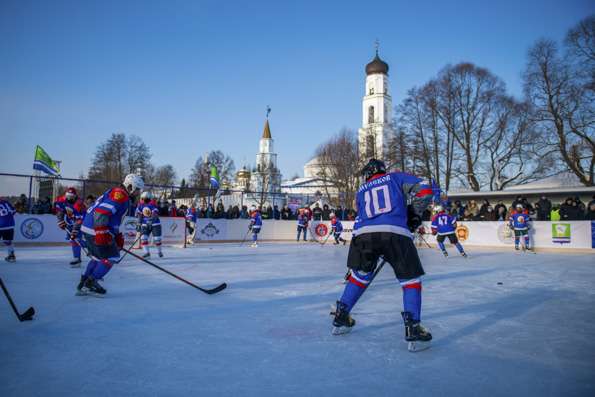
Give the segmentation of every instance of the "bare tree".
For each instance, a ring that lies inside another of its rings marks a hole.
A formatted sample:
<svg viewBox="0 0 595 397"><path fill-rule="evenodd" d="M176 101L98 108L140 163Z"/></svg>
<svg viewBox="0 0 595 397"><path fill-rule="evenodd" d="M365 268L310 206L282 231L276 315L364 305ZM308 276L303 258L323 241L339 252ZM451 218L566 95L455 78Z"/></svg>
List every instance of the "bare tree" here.
<svg viewBox="0 0 595 397"><path fill-rule="evenodd" d="M210 185L210 165L212 164L216 166L222 183L231 183L233 180L235 168L234 162L231 157L218 150L207 153L206 161L201 155L196 161L189 178L189 186L194 188L203 189L209 189Z"/></svg>
<svg viewBox="0 0 595 397"><path fill-rule="evenodd" d="M556 149L560 158L569 170L575 174L584 185L594 186L595 152L594 130L595 120L593 89L585 82L585 76L588 72L582 71L580 64L572 62L572 50L569 57L563 58L559 55L557 44L550 40L540 40L528 51L528 63L523 77L525 93L527 100L533 107L533 120L537 125L541 132L545 146Z"/></svg>
<svg viewBox="0 0 595 397"><path fill-rule="evenodd" d="M335 204L339 204L338 199L333 193L343 192L345 203L352 205L354 202L359 180L359 172L361 168L357 138L354 130L344 129L316 148L315 156L318 158L319 166L319 170L317 175L325 182L325 193L331 202Z"/></svg>

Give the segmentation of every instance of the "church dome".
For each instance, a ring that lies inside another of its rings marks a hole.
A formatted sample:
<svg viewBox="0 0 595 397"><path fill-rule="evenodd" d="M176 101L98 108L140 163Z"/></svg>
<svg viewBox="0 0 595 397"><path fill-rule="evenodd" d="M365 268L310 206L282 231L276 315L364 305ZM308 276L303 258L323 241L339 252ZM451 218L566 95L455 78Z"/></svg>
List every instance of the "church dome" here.
<svg viewBox="0 0 595 397"><path fill-rule="evenodd" d="M249 179L251 175L250 171L244 167L236 173L236 179Z"/></svg>
<svg viewBox="0 0 595 397"><path fill-rule="evenodd" d="M388 75L388 73L389 67L387 63L380 59L377 52L375 57L371 62L366 65L366 75L377 74L383 74Z"/></svg>

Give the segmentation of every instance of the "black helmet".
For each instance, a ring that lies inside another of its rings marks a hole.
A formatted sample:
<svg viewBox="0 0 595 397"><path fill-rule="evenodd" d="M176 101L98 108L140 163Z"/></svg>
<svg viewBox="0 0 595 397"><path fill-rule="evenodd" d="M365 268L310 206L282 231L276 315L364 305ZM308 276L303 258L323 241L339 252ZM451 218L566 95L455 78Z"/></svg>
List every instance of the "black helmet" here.
<svg viewBox="0 0 595 397"><path fill-rule="evenodd" d="M365 179L367 181L373 176L377 174L385 174L386 170L385 163L379 160L372 158L368 162L364 167L361 172L361 174Z"/></svg>

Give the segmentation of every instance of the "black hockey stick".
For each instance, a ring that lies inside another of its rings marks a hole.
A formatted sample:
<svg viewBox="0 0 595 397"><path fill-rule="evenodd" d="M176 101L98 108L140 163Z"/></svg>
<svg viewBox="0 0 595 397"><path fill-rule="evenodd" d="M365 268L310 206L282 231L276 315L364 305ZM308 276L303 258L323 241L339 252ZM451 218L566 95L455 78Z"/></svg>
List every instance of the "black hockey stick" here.
<svg viewBox="0 0 595 397"><path fill-rule="evenodd" d="M126 249L122 249L127 253L136 258L158 269L181 281L207 294L214 294L221 291L227 287L227 283L223 283L216 287L211 289L202 288L169 271L134 253Z"/></svg>
<svg viewBox="0 0 595 397"><path fill-rule="evenodd" d="M0 277L0 285L12 308L19 321L23 322L32 320L35 313L35 309L33 307L29 307L26 311L21 314L19 314L15 304L14 303L4 283Z"/></svg>
<svg viewBox="0 0 595 397"><path fill-rule="evenodd" d="M138 242L141 237L141 235L139 235L135 240L129 247L128 249L123 248L121 249L125 251L125 253L121 258L116 261L112 263L116 264L120 263L123 260L126 255L126 254L130 252L129 249L133 249L131 248ZM87 256L92 257L92 256L84 246L76 239L72 240L73 241L80 246Z"/></svg>
<svg viewBox="0 0 595 397"><path fill-rule="evenodd" d="M423 234L419 233L418 232L418 237L425 243L427 247L431 249L432 248L427 241L423 236Z"/></svg>
<svg viewBox="0 0 595 397"><path fill-rule="evenodd" d="M248 229L248 230L240 244L240 247L243 246L243 245L246 241L248 236L251 231L251 229Z"/></svg>
<svg viewBox="0 0 595 397"><path fill-rule="evenodd" d="M382 262L377 267L374 272L372 277L369 282L364 289L364 290L360 296L360 299L362 294L368 289L372 282L376 277L383 267L385 265L386 261L383 257L382 260ZM336 308L330 312L330 315L335 315L336 313ZM348 279L348 277L345 278Z"/></svg>

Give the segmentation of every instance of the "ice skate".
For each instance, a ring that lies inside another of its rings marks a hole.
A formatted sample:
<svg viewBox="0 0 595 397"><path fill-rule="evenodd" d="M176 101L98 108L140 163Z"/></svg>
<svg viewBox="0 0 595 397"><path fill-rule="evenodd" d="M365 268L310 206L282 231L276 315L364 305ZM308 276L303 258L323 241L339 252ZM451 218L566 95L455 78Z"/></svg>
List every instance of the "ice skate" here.
<svg viewBox="0 0 595 397"><path fill-rule="evenodd" d="M16 261L16 257L13 251L12 253L10 253L6 258L5 256L5 261L10 262L11 262L11 263Z"/></svg>
<svg viewBox="0 0 595 397"><path fill-rule="evenodd" d="M70 262L69 263L72 268L80 268L81 266L81 262L82 262L80 258L75 258Z"/></svg>
<svg viewBox="0 0 595 397"><path fill-rule="evenodd" d="M163 258L163 256L164 256L162 252L160 252L162 251L158 252L158 256L161 258Z"/></svg>
<svg viewBox="0 0 595 397"><path fill-rule="evenodd" d="M416 352L424 350L429 348L431 344L432 336L430 332L424 327L423 327L419 321L414 321L410 312L401 312L405 325L405 339L408 344L408 350L411 352Z"/></svg>
<svg viewBox="0 0 595 397"><path fill-rule="evenodd" d="M85 280L84 284L84 288L87 288L87 295L90 295L99 297L103 297L106 293L107 291L99 284L97 280L90 276Z"/></svg>
<svg viewBox="0 0 595 397"><path fill-rule="evenodd" d="M145 259L150 258L150 253L148 252L144 254L143 253L142 258L143 258Z"/></svg>
<svg viewBox="0 0 595 397"><path fill-rule="evenodd" d="M252 248L257 248L258 246L259 245L255 242L254 242L249 246Z"/></svg>
<svg viewBox="0 0 595 397"><path fill-rule="evenodd" d="M80 296L88 295L87 294L88 290L85 286L86 277L83 275L81 275L80 281L76 289L75 295Z"/></svg>
<svg viewBox="0 0 595 397"><path fill-rule="evenodd" d="M332 334L337 335L345 334L350 332L355 324L355 320L351 317L347 311L347 306L343 303L337 300L336 309L334 315Z"/></svg>
<svg viewBox="0 0 595 397"><path fill-rule="evenodd" d="M464 252L462 252L461 255L462 257L467 258L468 258L468 255Z"/></svg>
<svg viewBox="0 0 595 397"><path fill-rule="evenodd" d="M446 259L448 256L448 252L446 251L442 251L442 253Z"/></svg>

